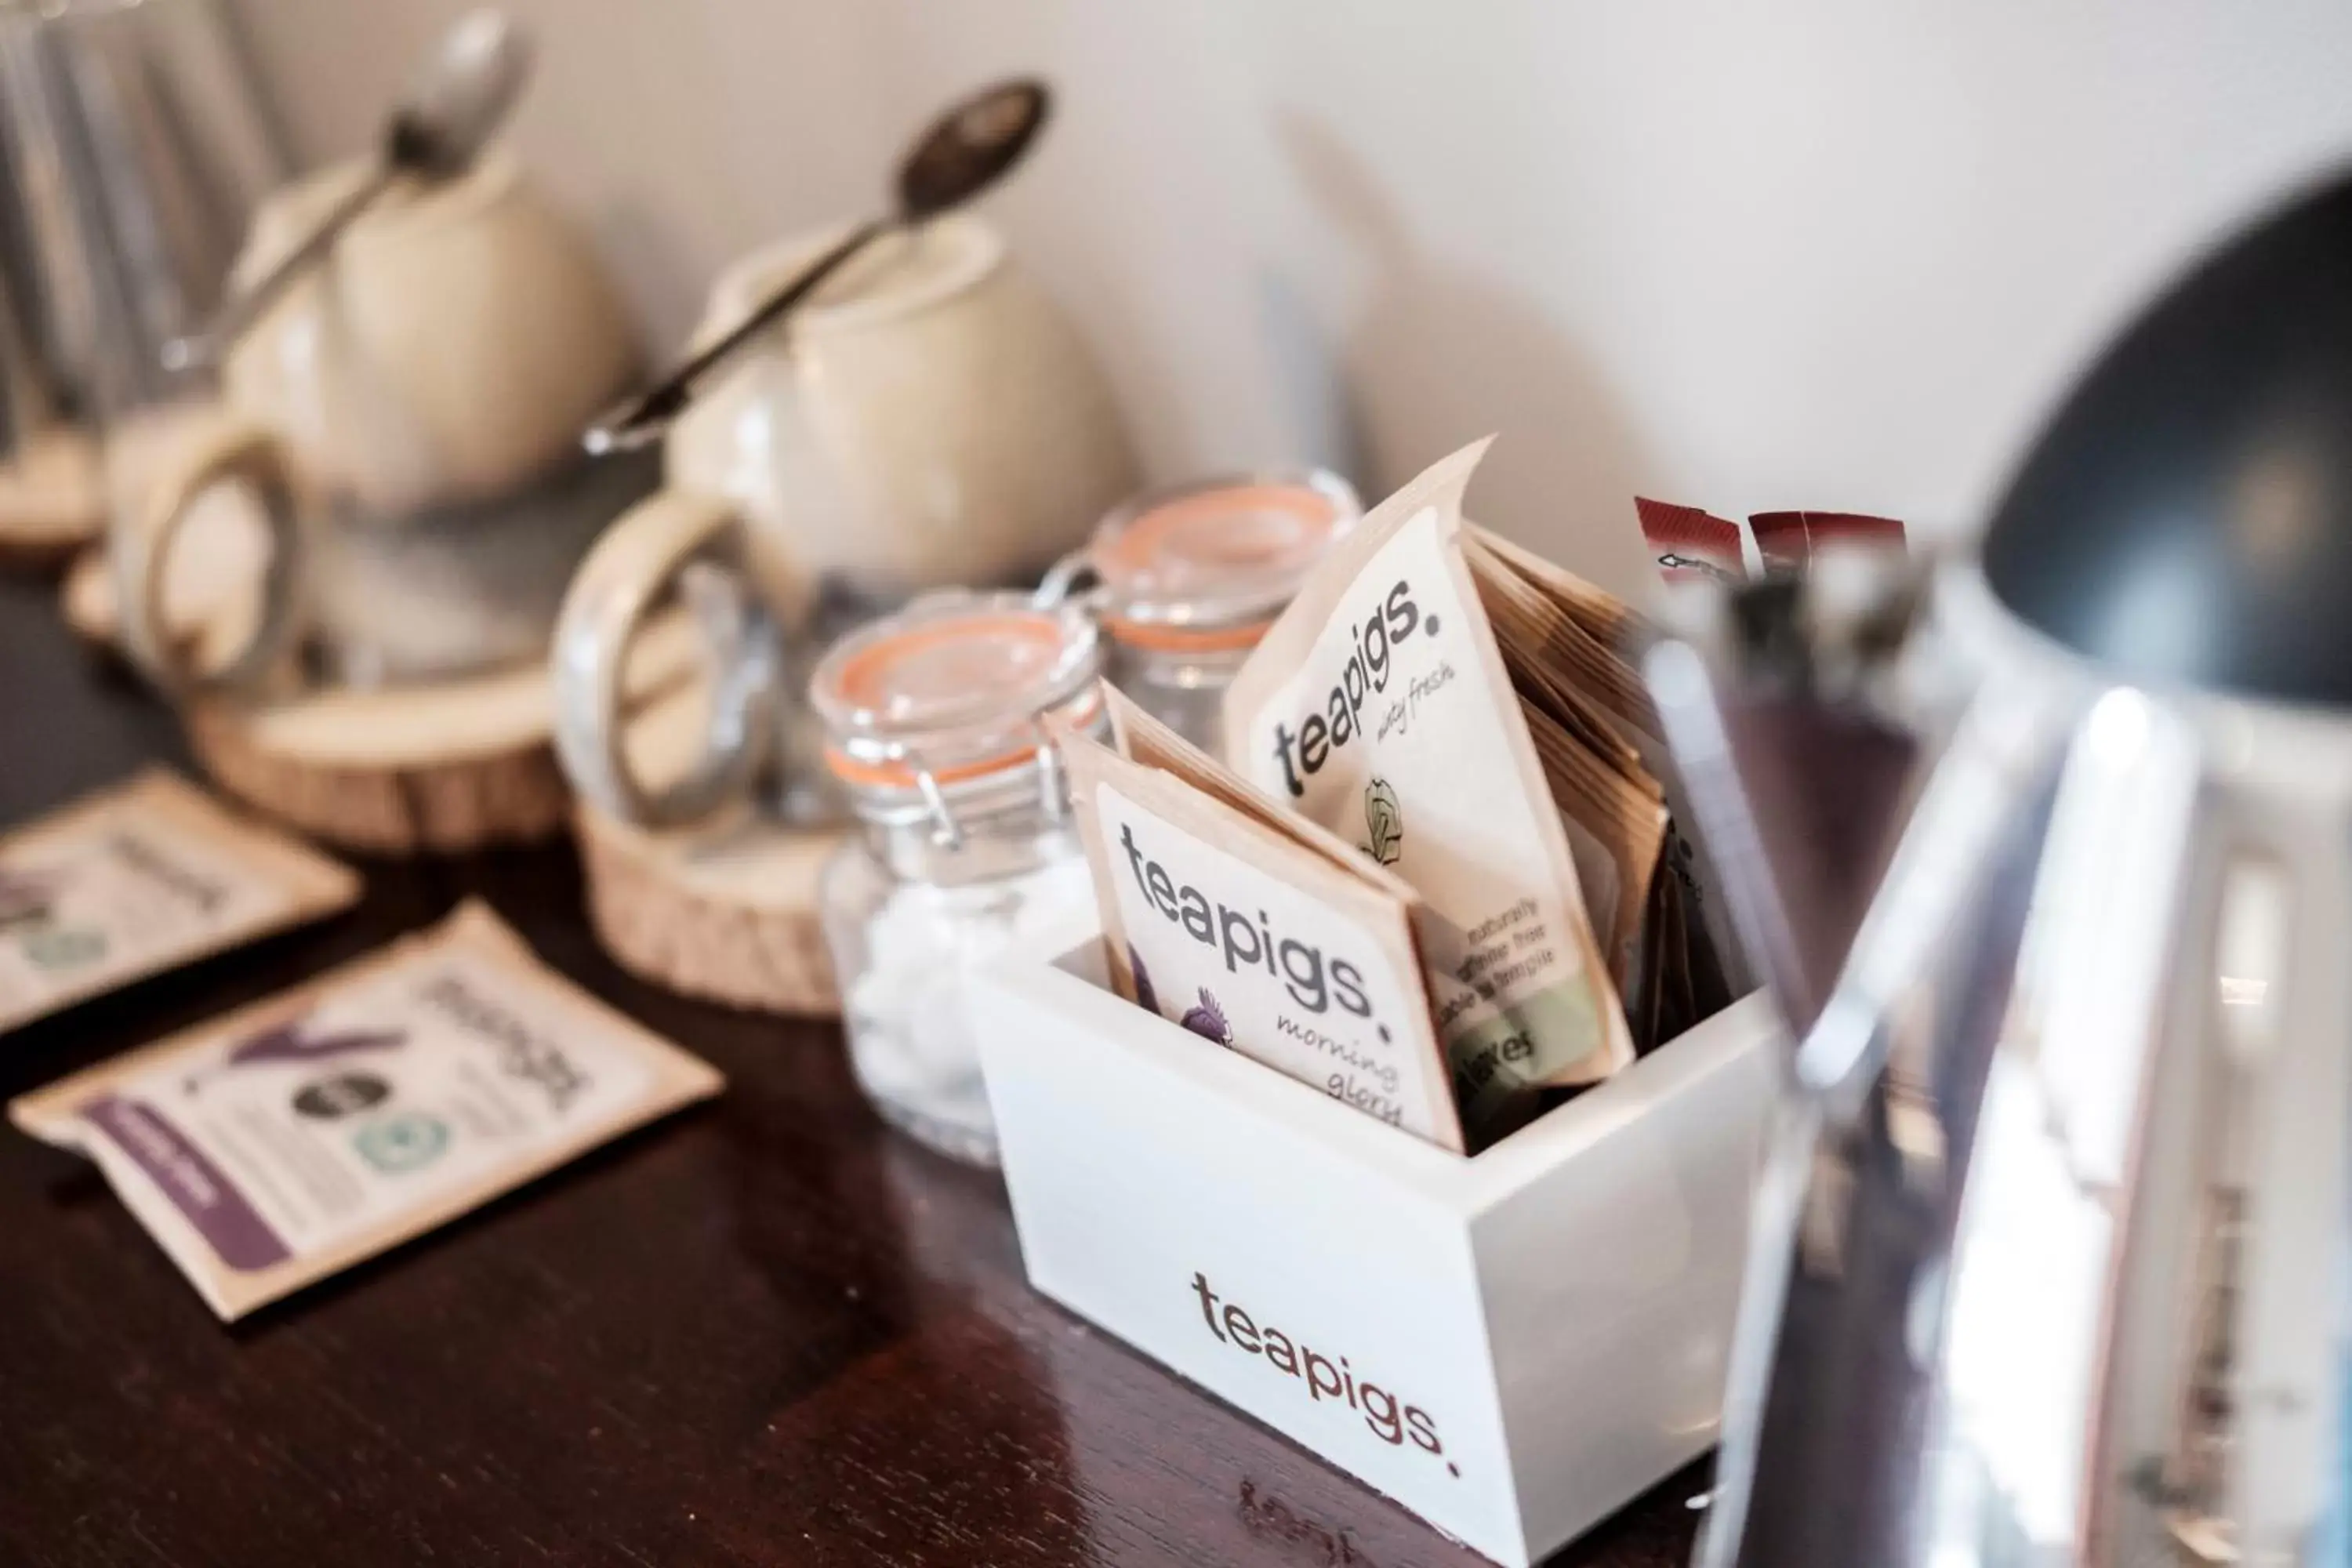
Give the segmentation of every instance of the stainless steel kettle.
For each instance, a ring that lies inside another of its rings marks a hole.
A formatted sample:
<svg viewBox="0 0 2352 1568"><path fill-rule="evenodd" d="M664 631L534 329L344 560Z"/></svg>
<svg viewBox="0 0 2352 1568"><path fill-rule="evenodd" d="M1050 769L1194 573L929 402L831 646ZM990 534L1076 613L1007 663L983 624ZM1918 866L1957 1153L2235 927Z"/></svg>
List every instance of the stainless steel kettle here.
<svg viewBox="0 0 2352 1568"><path fill-rule="evenodd" d="M1654 689L1748 942L1791 1012L1790 1085L1758 1198L1715 1511L1699 1559L1710 1568L2033 1568L2063 1564L2352 1564L2352 178L2311 191L2208 257L2131 325L2074 390L2021 468L1973 560L1849 560L1735 593L1647 658Z"/></svg>

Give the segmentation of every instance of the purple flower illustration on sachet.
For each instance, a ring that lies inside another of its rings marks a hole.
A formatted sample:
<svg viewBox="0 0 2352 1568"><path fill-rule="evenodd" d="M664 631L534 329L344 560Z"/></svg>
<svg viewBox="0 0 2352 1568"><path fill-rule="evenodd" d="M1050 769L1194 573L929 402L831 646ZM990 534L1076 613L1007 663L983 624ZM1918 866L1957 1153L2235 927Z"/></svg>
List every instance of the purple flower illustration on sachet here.
<svg viewBox="0 0 2352 1568"><path fill-rule="evenodd" d="M363 1031L306 1035L303 1021L299 1018L251 1036L233 1048L226 1059L230 1066L272 1061L317 1061L363 1050L389 1049L406 1043L405 1030Z"/></svg>
<svg viewBox="0 0 2352 1568"><path fill-rule="evenodd" d="M1179 1021L1181 1027L1228 1048L1234 1044L1231 1028L1222 1008L1211 992L1204 986L1199 990L1200 1004L1186 1011Z"/></svg>
<svg viewBox="0 0 2352 1568"><path fill-rule="evenodd" d="M1382 865L1394 865L1400 858L1402 831L1401 805L1392 788L1383 778L1372 777L1364 793L1368 839L1362 847L1374 860Z"/></svg>
<svg viewBox="0 0 2352 1568"><path fill-rule="evenodd" d="M1126 951L1133 980L1138 1005L1155 1014L1160 1013L1157 997L1145 965L1135 947L1130 942Z"/></svg>
<svg viewBox="0 0 2352 1568"><path fill-rule="evenodd" d="M1205 986L1199 989L1199 1004L1185 1010L1178 1020L1181 1027L1229 1048L1233 1043L1231 1026L1219 1003ZM1126 950L1138 1005L1165 1017L1146 966L1131 942Z"/></svg>
<svg viewBox="0 0 2352 1568"><path fill-rule="evenodd" d="M207 1077L242 1066L273 1063L312 1063L330 1060L362 1052L387 1050L405 1045L408 1034L403 1029L332 1031L315 1034L306 1031L306 1019L297 1018L268 1027L238 1041L216 1066L188 1079L188 1088L193 1090Z"/></svg>
<svg viewBox="0 0 2352 1568"><path fill-rule="evenodd" d="M61 889L62 878L58 872L0 869L0 929L19 924L37 923L49 918L55 900Z"/></svg>

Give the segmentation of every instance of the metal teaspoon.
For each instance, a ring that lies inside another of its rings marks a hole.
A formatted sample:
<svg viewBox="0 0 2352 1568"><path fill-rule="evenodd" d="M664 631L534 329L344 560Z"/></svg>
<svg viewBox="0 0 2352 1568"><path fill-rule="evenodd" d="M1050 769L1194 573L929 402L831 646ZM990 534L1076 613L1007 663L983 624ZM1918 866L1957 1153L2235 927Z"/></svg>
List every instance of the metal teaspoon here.
<svg viewBox="0 0 2352 1568"><path fill-rule="evenodd" d="M729 331L664 376L649 392L631 395L597 418L583 435L583 446L593 456L635 448L656 439L690 401L693 383L808 297L832 274L885 231L915 226L969 201L1000 180L1021 160L1047 119L1050 99L1043 82L1024 79L994 85L952 107L929 125L903 156L898 171L895 213L862 224L813 261Z"/></svg>
<svg viewBox="0 0 2352 1568"><path fill-rule="evenodd" d="M226 300L203 330L163 345L164 367L175 371L216 363L288 287L323 258L344 230L406 174L444 180L464 173L507 119L529 75L531 53L527 37L502 13L485 9L467 14L449 31L385 126L379 160L367 177L261 279Z"/></svg>

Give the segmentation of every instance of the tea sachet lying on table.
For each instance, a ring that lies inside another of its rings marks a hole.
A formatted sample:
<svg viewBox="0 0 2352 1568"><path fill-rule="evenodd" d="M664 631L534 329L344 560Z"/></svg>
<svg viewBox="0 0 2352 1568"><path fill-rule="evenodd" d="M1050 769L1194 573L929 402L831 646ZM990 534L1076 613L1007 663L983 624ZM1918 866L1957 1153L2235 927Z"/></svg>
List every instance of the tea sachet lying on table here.
<svg viewBox="0 0 2352 1568"><path fill-rule="evenodd" d="M236 815L170 773L155 769L0 837L0 1032L121 985L350 905L362 889L356 874L297 840Z"/></svg>
<svg viewBox="0 0 2352 1568"><path fill-rule="evenodd" d="M86 1153L220 1318L234 1319L480 1205L632 1128L719 1090L718 1071L601 1003L548 967L485 906L467 904L445 922L293 990L75 1075L13 1101L9 1117L31 1135Z"/></svg>

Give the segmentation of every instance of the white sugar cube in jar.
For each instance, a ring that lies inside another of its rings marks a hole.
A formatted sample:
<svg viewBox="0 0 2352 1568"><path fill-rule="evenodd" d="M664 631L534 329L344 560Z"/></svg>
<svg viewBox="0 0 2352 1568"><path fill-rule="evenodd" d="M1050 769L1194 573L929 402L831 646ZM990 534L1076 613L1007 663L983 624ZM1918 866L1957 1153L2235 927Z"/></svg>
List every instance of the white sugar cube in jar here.
<svg viewBox="0 0 2352 1568"><path fill-rule="evenodd" d="M842 994L851 1060L861 1087L884 1117L916 1139L961 1160L993 1164L997 1149L970 1016L971 974L1010 951L1068 931L1092 914L1093 889L1049 726L1057 721L1099 735L1105 723L1100 694L1101 647L1093 619L1074 603L1041 605L1024 595L952 592L929 595L847 637L827 654L812 677L812 700L828 732L827 763L848 795L859 828L825 867L819 903Z"/></svg>

